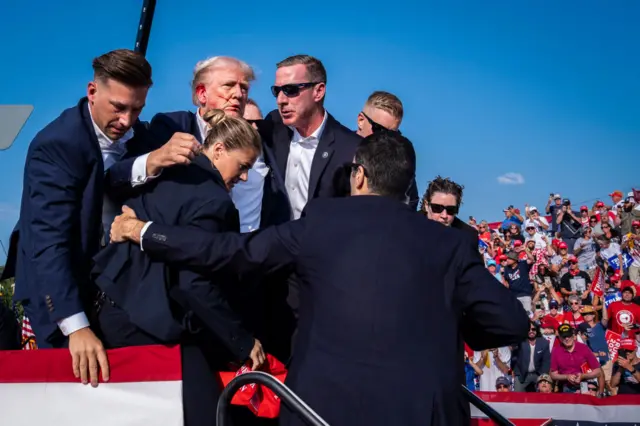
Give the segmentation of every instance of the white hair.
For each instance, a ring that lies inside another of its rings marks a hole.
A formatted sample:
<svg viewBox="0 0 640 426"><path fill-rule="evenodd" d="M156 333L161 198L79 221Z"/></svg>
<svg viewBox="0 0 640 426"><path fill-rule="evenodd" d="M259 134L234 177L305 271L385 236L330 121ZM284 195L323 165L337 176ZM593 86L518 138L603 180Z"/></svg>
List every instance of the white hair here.
<svg viewBox="0 0 640 426"><path fill-rule="evenodd" d="M245 76L249 82L255 80L255 74L253 69L245 62L232 57L222 56L214 56L198 62L194 68L193 75L193 79L191 83L192 96L192 100L195 106L201 107L196 94L196 88L202 84L207 84L208 77L210 76L212 71L216 68L229 67L229 66L241 68L245 74Z"/></svg>

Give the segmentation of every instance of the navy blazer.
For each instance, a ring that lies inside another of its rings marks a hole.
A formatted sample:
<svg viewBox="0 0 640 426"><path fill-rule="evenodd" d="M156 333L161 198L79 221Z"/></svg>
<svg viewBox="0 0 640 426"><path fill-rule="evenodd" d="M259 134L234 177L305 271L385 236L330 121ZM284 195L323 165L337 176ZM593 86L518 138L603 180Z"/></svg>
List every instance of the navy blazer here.
<svg viewBox="0 0 640 426"><path fill-rule="evenodd" d="M95 282L116 304L127 312L131 322L144 331L166 343L176 343L183 331L182 324L196 328L197 326L183 322L191 313L197 317L197 322L216 335L240 362L246 360L253 346L253 337L243 327L239 318L229 306L220 284L233 279L221 273L214 276L207 276L184 269L167 270L164 262L154 260L145 255L137 244L110 244L95 257ZM166 169L160 177L143 187L139 194L126 201L126 205L132 208L140 219L188 227L199 232L239 232L238 214L219 173L204 155L198 155L189 166L178 166ZM169 294L182 308L174 315Z"/></svg>
<svg viewBox="0 0 640 426"><path fill-rule="evenodd" d="M271 148L263 143L263 155L265 163L270 169L264 181L260 228L283 223L291 219L291 209L285 189L283 176L276 164L276 158ZM150 130L159 142L165 143L177 132L192 134L201 144L203 142L197 121L197 116L191 111L179 111L177 112L155 114L150 123ZM261 123L259 129L262 128L261 135L264 131L266 125Z"/></svg>
<svg viewBox="0 0 640 426"><path fill-rule="evenodd" d="M343 165L352 163L358 145L362 137L340 123L329 113L313 159L309 181L308 199L327 197L337 197L348 195L348 179L342 176L345 170ZM287 163L293 131L283 123L278 110L274 110L268 114L262 124L258 124L264 143L273 148L278 166L283 176L285 176ZM417 186L414 179L408 191L409 205L415 211L419 200Z"/></svg>
<svg viewBox="0 0 640 426"><path fill-rule="evenodd" d="M465 425L469 420L469 406L459 389L463 380L462 349L459 343L461 316L467 316L465 340L476 350L515 344L526 338L530 320L519 301L487 271L477 253L477 241L472 245L464 234L422 217L400 201L378 196L355 196L311 201L302 219L249 234L203 234L184 228L152 224L143 236L145 251L164 260L213 270L229 267L242 274L258 271L269 272L293 264L302 284L299 328L287 384L331 425L408 425L439 424ZM300 420L284 411L281 417L283 425L301 425Z"/></svg>
<svg viewBox="0 0 640 426"><path fill-rule="evenodd" d="M87 98L82 98L76 106L66 110L37 134L30 144L26 157L20 217L11 239L11 246L5 277L15 275L16 281L15 299L24 303L40 346L46 346L46 341L57 329L57 321L83 311L87 312L95 296L94 287L90 283L91 258L99 251L102 231L101 215L105 187L103 183L104 169L101 151L89 112ZM135 135L127 144L127 148L146 143L146 129L138 122L134 127Z"/></svg>
<svg viewBox="0 0 640 426"><path fill-rule="evenodd" d="M514 373L523 384L525 381L529 367L531 352L531 347L528 340L520 343L513 353L512 362ZM544 374L549 374L550 371L551 355L548 341L542 337L538 337L535 342L534 355L534 359L535 373L539 375Z"/></svg>

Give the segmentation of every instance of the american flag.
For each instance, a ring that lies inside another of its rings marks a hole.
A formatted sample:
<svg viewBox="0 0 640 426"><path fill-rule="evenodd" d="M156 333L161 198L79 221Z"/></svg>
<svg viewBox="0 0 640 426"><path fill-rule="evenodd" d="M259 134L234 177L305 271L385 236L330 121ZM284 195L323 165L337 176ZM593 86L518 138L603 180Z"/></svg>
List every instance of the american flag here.
<svg viewBox="0 0 640 426"><path fill-rule="evenodd" d="M29 320L27 316L23 315L21 326L22 332L21 331L22 341L22 346L24 350L33 350L38 348L35 342L35 335L32 328Z"/></svg>

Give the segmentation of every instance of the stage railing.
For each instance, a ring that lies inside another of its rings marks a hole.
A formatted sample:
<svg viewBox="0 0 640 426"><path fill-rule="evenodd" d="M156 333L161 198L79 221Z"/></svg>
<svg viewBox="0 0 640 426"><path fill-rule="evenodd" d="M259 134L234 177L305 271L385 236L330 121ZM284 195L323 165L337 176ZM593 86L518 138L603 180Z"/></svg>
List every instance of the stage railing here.
<svg viewBox="0 0 640 426"><path fill-rule="evenodd" d="M281 400L291 410L310 426L329 426L329 424L290 389L274 377L264 372L250 372L238 376L231 380L223 390L218 402L217 409L217 425L222 426L230 425L229 414L229 408L231 405L231 401L236 392L243 386L254 383L260 384L265 386L272 390ZM475 406L489 418L498 426L513 426L515 425L466 388L462 386L464 394L469 403Z"/></svg>

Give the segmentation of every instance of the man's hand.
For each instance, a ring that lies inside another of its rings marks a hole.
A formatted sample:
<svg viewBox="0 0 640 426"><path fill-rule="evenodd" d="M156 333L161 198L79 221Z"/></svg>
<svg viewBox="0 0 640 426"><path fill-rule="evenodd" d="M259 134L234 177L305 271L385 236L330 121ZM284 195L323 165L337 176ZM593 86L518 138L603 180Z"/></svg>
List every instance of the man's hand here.
<svg viewBox="0 0 640 426"><path fill-rule="evenodd" d="M114 243L120 243L126 241L131 241L136 243L140 243L140 234L145 223L137 219L137 217L132 209L126 206L123 206L121 215L115 217L110 230L110 241Z"/></svg>
<svg viewBox="0 0 640 426"><path fill-rule="evenodd" d="M252 363L252 372L258 369L262 366L266 359L266 357L261 344L259 340L255 339L254 346L250 354L250 358Z"/></svg>
<svg viewBox="0 0 640 426"><path fill-rule="evenodd" d="M190 164L193 159L201 150L201 145L194 136L190 134L177 132L171 138L171 139L160 148L150 153L147 159L146 170L148 176L156 176L164 168L180 164L185 165Z"/></svg>
<svg viewBox="0 0 640 426"><path fill-rule="evenodd" d="M110 374L108 361L106 352L101 342L89 328L83 328L69 335L69 349L72 356L72 364L75 378L81 378L83 384L87 384L89 378L93 387L98 387L98 375L101 370L103 381L108 381Z"/></svg>

